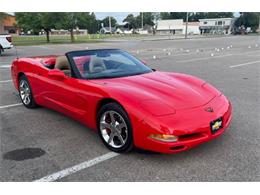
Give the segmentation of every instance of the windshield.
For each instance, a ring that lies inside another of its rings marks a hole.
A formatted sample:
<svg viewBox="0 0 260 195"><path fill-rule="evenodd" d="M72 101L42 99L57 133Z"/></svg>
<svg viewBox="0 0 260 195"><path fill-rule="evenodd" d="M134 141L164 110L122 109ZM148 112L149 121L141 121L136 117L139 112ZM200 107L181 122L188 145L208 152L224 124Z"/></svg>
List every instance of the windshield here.
<svg viewBox="0 0 260 195"><path fill-rule="evenodd" d="M129 76L147 73L153 71L139 60L132 56L126 52L118 49L106 49L104 50L97 50L79 51L69 52L67 55L72 65L77 76L84 79L90 79L111 78Z"/></svg>

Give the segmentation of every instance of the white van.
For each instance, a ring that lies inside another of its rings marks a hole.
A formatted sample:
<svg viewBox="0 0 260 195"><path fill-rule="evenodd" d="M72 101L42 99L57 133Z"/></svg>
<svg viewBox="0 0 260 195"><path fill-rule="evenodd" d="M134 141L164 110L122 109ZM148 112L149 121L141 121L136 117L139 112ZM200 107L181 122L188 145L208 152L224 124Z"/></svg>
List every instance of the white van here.
<svg viewBox="0 0 260 195"><path fill-rule="evenodd" d="M12 39L11 35L1 35L0 33L0 56L2 52L6 49L11 49L13 47L12 40Z"/></svg>

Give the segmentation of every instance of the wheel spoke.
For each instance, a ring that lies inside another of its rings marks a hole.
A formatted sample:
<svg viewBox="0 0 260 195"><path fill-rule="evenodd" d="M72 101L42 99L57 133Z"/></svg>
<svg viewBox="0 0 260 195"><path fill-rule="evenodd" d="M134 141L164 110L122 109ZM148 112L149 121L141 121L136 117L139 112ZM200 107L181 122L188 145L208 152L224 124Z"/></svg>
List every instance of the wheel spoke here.
<svg viewBox="0 0 260 195"><path fill-rule="evenodd" d="M126 124L123 122L118 125L117 126L118 129L121 130L123 129L121 128L126 128Z"/></svg>
<svg viewBox="0 0 260 195"><path fill-rule="evenodd" d="M120 141L122 145L125 143L125 142L122 136L120 135L122 134L117 133L117 135L116 135Z"/></svg>
<svg viewBox="0 0 260 195"><path fill-rule="evenodd" d="M114 137L115 136L113 132L111 132L110 136L107 142L109 144L110 144Z"/></svg>
<svg viewBox="0 0 260 195"><path fill-rule="evenodd" d="M25 98L25 104L28 104L30 101L29 95L28 94Z"/></svg>
<svg viewBox="0 0 260 195"><path fill-rule="evenodd" d="M103 120L100 124L102 129L103 128L106 128L111 129L111 125L107 123L104 121Z"/></svg>
<svg viewBox="0 0 260 195"><path fill-rule="evenodd" d="M22 81L20 85L21 88L24 89L24 81Z"/></svg>
<svg viewBox="0 0 260 195"><path fill-rule="evenodd" d="M115 124L115 121L114 114L111 110L109 113L111 121L111 124Z"/></svg>

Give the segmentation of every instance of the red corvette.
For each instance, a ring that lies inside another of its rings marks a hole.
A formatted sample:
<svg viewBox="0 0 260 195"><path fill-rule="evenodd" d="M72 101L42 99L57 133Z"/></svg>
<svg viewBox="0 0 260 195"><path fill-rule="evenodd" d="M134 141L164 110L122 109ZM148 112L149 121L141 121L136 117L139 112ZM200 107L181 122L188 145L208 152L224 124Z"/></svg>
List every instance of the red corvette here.
<svg viewBox="0 0 260 195"><path fill-rule="evenodd" d="M14 60L11 69L13 82L20 95L21 100L26 108L33 108L39 105L58 111L83 123L90 128L97 131L105 146L114 152L124 152L129 151L135 146L139 148L165 153L174 153L183 151L215 138L222 134L231 122L231 103L223 94L206 82L195 77L183 74L156 71L149 68L142 62L124 51L117 49L101 49L97 50L74 51L69 52L64 56L53 56L22 58Z"/></svg>

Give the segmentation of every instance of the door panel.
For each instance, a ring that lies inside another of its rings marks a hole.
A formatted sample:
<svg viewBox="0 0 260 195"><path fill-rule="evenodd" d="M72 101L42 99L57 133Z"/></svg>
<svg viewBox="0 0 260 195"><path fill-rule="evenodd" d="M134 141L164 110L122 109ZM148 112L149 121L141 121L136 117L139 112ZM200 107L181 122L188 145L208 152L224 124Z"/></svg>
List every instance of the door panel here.
<svg viewBox="0 0 260 195"><path fill-rule="evenodd" d="M66 79L62 80L57 80L52 78L48 78L46 81L46 89L47 89L44 93L45 103L54 109L59 111L74 118L80 118L84 115L86 114L87 108L87 98L83 98L83 97L78 95L79 93L79 89L77 86L77 79L76 79L68 77Z"/></svg>

